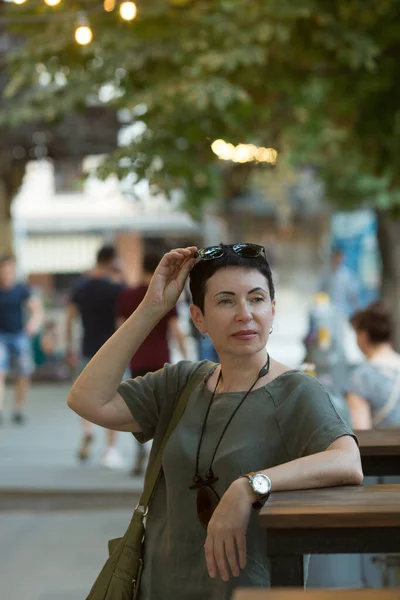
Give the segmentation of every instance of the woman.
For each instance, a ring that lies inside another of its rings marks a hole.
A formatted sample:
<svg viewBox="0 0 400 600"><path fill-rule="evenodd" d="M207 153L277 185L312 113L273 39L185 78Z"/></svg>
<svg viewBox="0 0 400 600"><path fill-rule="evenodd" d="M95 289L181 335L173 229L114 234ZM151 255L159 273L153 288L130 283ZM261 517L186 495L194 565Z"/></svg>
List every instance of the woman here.
<svg viewBox="0 0 400 600"><path fill-rule="evenodd" d="M387 428L400 426L400 355L394 351L391 342L393 331L392 319L390 313L383 302L379 301L369 305L366 309L359 311L352 317L351 321L356 333L358 346L368 361L356 368L350 379L347 398L354 429Z"/></svg>
<svg viewBox="0 0 400 600"><path fill-rule="evenodd" d="M191 316L201 334L208 333L221 359L192 394L184 414L168 442L163 457L163 477L158 486L147 519L144 564L140 600L167 598L191 600L224 600L230 598L234 588L240 586L268 586L269 580L265 535L258 525L258 509L268 497L270 490L276 491L361 483L362 475L359 452L351 431L337 414L326 391L314 378L289 368L269 357L266 348L275 315L274 287L264 248L253 244L238 244L231 246L222 245L198 250L194 247L174 249L162 258L141 305L94 357L74 385L68 399L68 405L83 417L103 426L131 432L142 442L154 438L152 457L162 441L159 433L170 419L175 401L198 364L187 361L165 366L157 372L119 384L126 365L150 331L177 302L189 274L192 297ZM196 507L196 500L203 485L219 495L220 500L208 524ZM257 477L245 476L255 472Z"/></svg>

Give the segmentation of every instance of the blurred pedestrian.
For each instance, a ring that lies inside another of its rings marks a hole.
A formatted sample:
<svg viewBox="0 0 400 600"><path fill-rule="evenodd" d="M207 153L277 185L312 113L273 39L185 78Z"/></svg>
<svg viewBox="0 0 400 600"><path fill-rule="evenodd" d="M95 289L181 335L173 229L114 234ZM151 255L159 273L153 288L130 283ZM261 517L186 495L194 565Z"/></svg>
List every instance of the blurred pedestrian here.
<svg viewBox="0 0 400 600"><path fill-rule="evenodd" d="M60 338L60 334L56 321L50 320L44 323L43 328L32 338L32 346L35 368L33 375L34 380L51 381L57 381L69 379L70 374L69 370L65 363L65 358L63 353L60 349L61 342Z"/></svg>
<svg viewBox="0 0 400 600"><path fill-rule="evenodd" d="M348 320L353 313L360 308L360 287L357 274L351 271L344 263L344 252L338 247L333 247L331 254L330 265L328 269L322 273L318 286L318 291L327 293L335 310L347 320Z"/></svg>
<svg viewBox="0 0 400 600"><path fill-rule="evenodd" d="M10 255L5 255L0 260L0 423L2 418L5 390L5 381L13 362L15 369L15 395L12 421L16 424L22 424L25 420L24 409L31 376L34 368L30 339L40 328L43 317L42 303L27 284L17 282L15 259ZM26 311L28 315L27 321L25 317Z"/></svg>
<svg viewBox="0 0 400 600"><path fill-rule="evenodd" d="M175 305L159 322L144 341L130 362L130 369L132 378L141 377L150 372L154 372L162 368L164 364L171 362L170 343L175 340L182 358L187 358L185 338L179 326L178 312ZM117 323L120 327L138 307L145 297L149 284L161 258L159 254L149 252L144 256L142 281L138 286L124 289L119 295L117 307ZM144 473L147 455L146 448L141 444L137 443L137 452L131 472L132 476L138 476Z"/></svg>
<svg viewBox="0 0 400 600"><path fill-rule="evenodd" d="M319 292L315 295L309 311L309 323L308 332L304 342L306 349L306 361L314 364L316 368L316 375L331 394L341 395L344 390L347 368L341 324L341 316L327 293Z"/></svg>
<svg viewBox="0 0 400 600"><path fill-rule="evenodd" d="M82 278L73 289L67 306L66 327L67 360L69 365L81 372L103 344L114 332L116 328L116 309L118 295L124 287L122 283L115 281L116 274L120 271L119 259L115 248L110 245L105 245L98 251L95 267ZM104 466L111 468L121 468L124 463L116 447L116 431L107 430L107 444L101 461ZM90 447L94 439L92 423L82 418L83 436L78 451L78 458L83 461L89 459ZM78 359L73 349L73 325L75 320L80 317L83 331L80 355Z"/></svg>
<svg viewBox="0 0 400 600"><path fill-rule="evenodd" d="M344 263L344 252L337 246L332 248L329 267L322 274L317 285L318 291L309 310L309 326L304 341L306 349L305 361L315 363L317 368L317 375L333 394L340 396L347 387L347 377L349 365L359 362L360 357L353 331L350 325L350 316L360 308L360 287L356 273L352 272Z"/></svg>
<svg viewBox="0 0 400 600"><path fill-rule="evenodd" d="M34 356L34 361L37 368L51 363L52 364L61 358L61 354L59 351L59 346L60 342L56 322L51 320L45 322L41 331L40 331L32 338L32 345Z"/></svg>
<svg viewBox="0 0 400 600"><path fill-rule="evenodd" d="M351 414L353 428L358 429L383 428L400 427L400 355L392 347L393 327L392 317L389 310L381 300L371 304L363 310L356 312L350 321L356 332L358 346L366 358L366 362L355 369L350 378L347 398Z"/></svg>

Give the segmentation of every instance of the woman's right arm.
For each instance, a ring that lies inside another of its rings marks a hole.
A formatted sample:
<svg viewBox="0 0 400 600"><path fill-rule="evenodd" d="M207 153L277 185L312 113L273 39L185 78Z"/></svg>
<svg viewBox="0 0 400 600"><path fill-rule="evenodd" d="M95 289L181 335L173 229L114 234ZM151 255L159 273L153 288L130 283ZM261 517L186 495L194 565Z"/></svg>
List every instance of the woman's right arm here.
<svg viewBox="0 0 400 600"><path fill-rule="evenodd" d="M139 307L100 349L87 365L72 387L67 400L68 406L83 418L106 428L124 431L140 432L141 428L132 415L124 400L117 391L125 370L132 357L152 330L165 314L176 304L190 270L195 261L194 255L196 247L174 250L164 255L154 274L145 297Z"/></svg>

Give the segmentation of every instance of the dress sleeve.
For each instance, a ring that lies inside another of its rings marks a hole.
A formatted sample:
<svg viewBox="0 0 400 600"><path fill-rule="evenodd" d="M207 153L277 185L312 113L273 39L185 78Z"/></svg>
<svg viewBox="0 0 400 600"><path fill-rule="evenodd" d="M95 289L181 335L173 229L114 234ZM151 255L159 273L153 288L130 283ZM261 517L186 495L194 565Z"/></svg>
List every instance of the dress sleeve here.
<svg viewBox="0 0 400 600"><path fill-rule="evenodd" d="M171 419L175 403L190 377L195 371L199 363L188 361L181 361L176 364L165 364L163 368L155 372L148 373L144 376L125 380L119 386L117 391L121 395L131 412L134 418L140 425L142 432L134 435L139 442L144 443L154 438L155 432L160 423Z"/></svg>
<svg viewBox="0 0 400 600"><path fill-rule="evenodd" d="M276 400L276 416L284 445L290 460L318 453L323 451L338 438L344 435L350 435L357 441L351 428L342 418L337 411L327 391L314 377L301 373L297 373L287 378Z"/></svg>

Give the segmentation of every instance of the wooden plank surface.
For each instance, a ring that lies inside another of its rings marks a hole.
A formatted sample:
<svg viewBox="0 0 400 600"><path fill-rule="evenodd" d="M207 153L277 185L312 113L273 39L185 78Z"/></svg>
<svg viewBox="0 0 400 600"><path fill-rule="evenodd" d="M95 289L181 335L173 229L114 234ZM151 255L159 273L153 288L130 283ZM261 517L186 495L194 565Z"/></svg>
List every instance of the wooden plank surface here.
<svg viewBox="0 0 400 600"><path fill-rule="evenodd" d="M354 432L358 439L360 448L360 452L362 456L373 455L386 455L393 454L399 456L399 463L400 461L400 429L372 429L368 430L358 430Z"/></svg>
<svg viewBox="0 0 400 600"><path fill-rule="evenodd" d="M356 527L387 527L400 526L400 485L372 485L350 486L273 493L260 512L260 526L273 529Z"/></svg>
<svg viewBox="0 0 400 600"><path fill-rule="evenodd" d="M400 594L400 589L349 589L351 590L343 589L331 590L317 589L310 590L296 589L286 589L273 588L269 589L240 589L235 591L231 600L399 600Z"/></svg>

